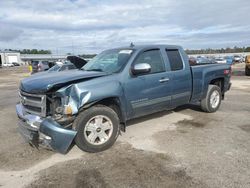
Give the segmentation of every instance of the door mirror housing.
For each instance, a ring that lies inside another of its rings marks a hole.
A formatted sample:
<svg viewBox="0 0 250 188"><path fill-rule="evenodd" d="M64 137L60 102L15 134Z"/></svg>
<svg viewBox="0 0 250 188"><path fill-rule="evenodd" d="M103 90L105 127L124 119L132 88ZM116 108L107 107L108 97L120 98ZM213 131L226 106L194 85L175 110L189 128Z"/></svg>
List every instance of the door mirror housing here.
<svg viewBox="0 0 250 188"><path fill-rule="evenodd" d="M142 63L134 65L131 70L133 75L137 75L149 73L151 71L151 67L150 64L145 63Z"/></svg>

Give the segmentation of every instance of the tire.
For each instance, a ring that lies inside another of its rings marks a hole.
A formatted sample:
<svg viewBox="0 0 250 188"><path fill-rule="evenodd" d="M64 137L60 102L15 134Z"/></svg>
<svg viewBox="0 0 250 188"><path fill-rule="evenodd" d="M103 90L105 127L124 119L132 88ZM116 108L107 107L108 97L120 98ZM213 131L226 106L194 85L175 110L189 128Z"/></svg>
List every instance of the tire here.
<svg viewBox="0 0 250 188"><path fill-rule="evenodd" d="M246 65L245 70L245 74L246 76L250 76L250 70Z"/></svg>
<svg viewBox="0 0 250 188"><path fill-rule="evenodd" d="M103 151L109 148L113 145L117 138L119 134L120 130L120 122L117 113L112 109L106 106L98 105L99 106L94 106L81 112L77 117L73 125L73 129L77 130L77 134L75 140L76 145L82 150L88 152L94 153Z"/></svg>
<svg viewBox="0 0 250 188"><path fill-rule="evenodd" d="M205 112L211 113L215 112L219 109L221 102L222 99L221 90L217 85L209 85L206 97L201 101L201 109ZM212 98L213 96L214 100Z"/></svg>

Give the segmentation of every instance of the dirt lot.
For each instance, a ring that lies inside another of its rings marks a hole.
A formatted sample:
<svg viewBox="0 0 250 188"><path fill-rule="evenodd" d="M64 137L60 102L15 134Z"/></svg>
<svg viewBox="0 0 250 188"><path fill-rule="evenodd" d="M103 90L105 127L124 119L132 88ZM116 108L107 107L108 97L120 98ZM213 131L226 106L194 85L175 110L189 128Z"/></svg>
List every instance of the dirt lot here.
<svg viewBox="0 0 250 188"><path fill-rule="evenodd" d="M199 107L192 105L183 106L173 111L159 113L129 122L126 133L122 134L112 149L96 154L85 153L74 147L66 156L46 150L37 150L24 143L21 137L17 132L17 119L15 113L15 105L18 100L18 84L21 78L27 76L27 66L16 69L0 70L0 142L0 187L127 187L228 187L250 187L250 86L250 77L244 77L244 65L235 65L232 81L233 85L231 91L227 93L219 111L212 114L207 114L200 111Z"/></svg>

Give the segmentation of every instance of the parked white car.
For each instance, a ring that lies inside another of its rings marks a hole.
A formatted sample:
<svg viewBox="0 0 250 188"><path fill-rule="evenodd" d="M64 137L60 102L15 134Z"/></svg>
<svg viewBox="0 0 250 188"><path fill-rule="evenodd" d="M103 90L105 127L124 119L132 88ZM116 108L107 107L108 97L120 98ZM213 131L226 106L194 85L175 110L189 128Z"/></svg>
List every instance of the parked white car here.
<svg viewBox="0 0 250 188"><path fill-rule="evenodd" d="M5 67L14 67L14 64L10 62L6 62L8 63L3 63L2 66Z"/></svg>
<svg viewBox="0 0 250 188"><path fill-rule="evenodd" d="M215 58L215 62L218 63L225 63L226 65L227 61L227 60L223 58Z"/></svg>
<svg viewBox="0 0 250 188"><path fill-rule="evenodd" d="M234 62L237 63L242 63L243 61L242 62L242 57L238 55L235 55L234 58Z"/></svg>

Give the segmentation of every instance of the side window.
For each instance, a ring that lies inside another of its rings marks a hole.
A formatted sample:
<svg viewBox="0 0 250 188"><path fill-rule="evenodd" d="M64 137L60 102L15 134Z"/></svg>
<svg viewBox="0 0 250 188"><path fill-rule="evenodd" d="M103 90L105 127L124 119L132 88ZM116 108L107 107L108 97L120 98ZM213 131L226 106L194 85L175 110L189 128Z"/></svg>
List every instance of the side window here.
<svg viewBox="0 0 250 188"><path fill-rule="evenodd" d="M171 69L171 71L173 71L182 70L183 68L183 62L179 52L177 49L166 49L166 51L169 61Z"/></svg>
<svg viewBox="0 0 250 188"><path fill-rule="evenodd" d="M151 72L149 73L156 73L165 71L165 68L164 63L161 56L160 50L156 49L158 50L152 50L146 51L139 55L139 56L135 61L134 65L136 64L145 63L149 64L151 67Z"/></svg>

